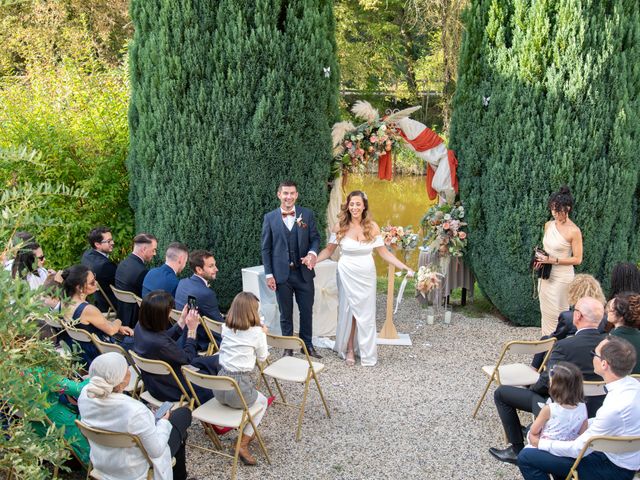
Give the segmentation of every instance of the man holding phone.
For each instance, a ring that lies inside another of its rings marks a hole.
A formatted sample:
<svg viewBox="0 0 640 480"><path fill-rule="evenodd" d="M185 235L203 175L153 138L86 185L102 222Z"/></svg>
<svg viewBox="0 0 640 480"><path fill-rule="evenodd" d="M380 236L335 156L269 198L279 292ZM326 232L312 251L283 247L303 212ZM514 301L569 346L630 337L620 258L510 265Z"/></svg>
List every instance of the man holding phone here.
<svg viewBox="0 0 640 480"><path fill-rule="evenodd" d="M218 271L215 260L211 252L204 250L194 250L189 256L189 261L190 267L194 273L191 277L180 280L176 290L175 299L176 309L182 310L186 304L190 303L190 307L195 306L201 315L223 323L224 318L219 309L216 293L210 287L209 282L214 280ZM202 326L198 326L197 337L198 350L206 350L209 343L209 339ZM217 333L213 333L219 345L222 340ZM189 302L189 297L192 297L191 302Z"/></svg>

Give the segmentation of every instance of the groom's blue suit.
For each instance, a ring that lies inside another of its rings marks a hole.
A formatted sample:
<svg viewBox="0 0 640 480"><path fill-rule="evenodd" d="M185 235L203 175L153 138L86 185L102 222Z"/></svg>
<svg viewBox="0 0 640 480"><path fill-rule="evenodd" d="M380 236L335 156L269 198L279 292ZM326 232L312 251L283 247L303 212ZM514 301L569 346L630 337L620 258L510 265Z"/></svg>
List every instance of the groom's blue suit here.
<svg viewBox="0 0 640 480"><path fill-rule="evenodd" d="M312 312L314 296L314 286L313 279L316 273L301 263L301 258L306 257L310 250L318 254L320 245L320 236L317 230L314 215L312 211L303 207L295 206L295 221L291 230L285 225L280 207L266 214L264 218L262 232L262 258L266 275L273 275L277 285L276 294L280 311L280 317L282 334L286 336L293 335L293 298L294 292L300 313L300 337L308 347L312 347Z"/></svg>

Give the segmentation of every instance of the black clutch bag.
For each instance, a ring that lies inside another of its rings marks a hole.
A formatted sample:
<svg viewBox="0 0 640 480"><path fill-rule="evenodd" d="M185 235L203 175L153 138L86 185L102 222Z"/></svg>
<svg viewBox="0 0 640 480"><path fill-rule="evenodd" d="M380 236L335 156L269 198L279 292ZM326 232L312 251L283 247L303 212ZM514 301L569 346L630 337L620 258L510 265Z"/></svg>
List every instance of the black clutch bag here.
<svg viewBox="0 0 640 480"><path fill-rule="evenodd" d="M548 256L547 252L543 249L537 246L534 246L533 250L530 263L530 267L538 278L544 279L548 279L550 275L552 266L551 264L541 264L537 269L535 265L536 261L536 256L539 255Z"/></svg>

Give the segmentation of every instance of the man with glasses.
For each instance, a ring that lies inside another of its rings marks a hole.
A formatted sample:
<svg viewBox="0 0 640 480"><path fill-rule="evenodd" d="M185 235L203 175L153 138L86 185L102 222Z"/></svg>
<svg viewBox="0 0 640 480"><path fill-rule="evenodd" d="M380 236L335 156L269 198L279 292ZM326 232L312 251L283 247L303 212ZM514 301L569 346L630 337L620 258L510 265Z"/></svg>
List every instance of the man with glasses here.
<svg viewBox="0 0 640 480"><path fill-rule="evenodd" d="M517 464L517 455L524 447L524 438L518 414L518 410L530 412L537 414L540 410L538 403L544 404L549 395L548 391L549 381L549 371L557 362L564 361L573 363L581 370L584 380L591 381L601 380L595 372L590 352L606 337L597 330L604 313L604 305L593 297L583 297L576 302L573 314L573 322L577 330L574 336L568 337L556 343L550 355L546 368L541 374L537 383L527 388L501 385L495 390L494 397L495 404L508 440L511 445L503 449L492 447L488 451L500 461ZM585 402L589 416L593 416L604 400L604 396L587 397Z"/></svg>
<svg viewBox="0 0 640 480"><path fill-rule="evenodd" d="M528 448L523 450L518 457L518 464L525 480L537 480L548 479L550 474L557 478L565 478L579 453L590 438L594 436L640 436L640 382L629 376L636 361L636 350L628 341L618 337L607 337L591 353L594 371L606 382L607 395L602 406L591 421L587 430L575 440L565 441L531 438L531 445L538 448ZM577 470L580 480L631 480L640 466L640 452L608 453L590 451L582 459Z"/></svg>
<svg viewBox="0 0 640 480"><path fill-rule="evenodd" d="M117 265L108 258L114 248L114 243L111 231L108 227L99 226L92 229L87 236L90 247L82 256L81 263L91 269L95 276L103 293L105 292L111 304L115 308L117 304L116 299L109 285L115 285L115 276ZM94 295L95 305L103 312L109 311L109 304L99 289Z"/></svg>

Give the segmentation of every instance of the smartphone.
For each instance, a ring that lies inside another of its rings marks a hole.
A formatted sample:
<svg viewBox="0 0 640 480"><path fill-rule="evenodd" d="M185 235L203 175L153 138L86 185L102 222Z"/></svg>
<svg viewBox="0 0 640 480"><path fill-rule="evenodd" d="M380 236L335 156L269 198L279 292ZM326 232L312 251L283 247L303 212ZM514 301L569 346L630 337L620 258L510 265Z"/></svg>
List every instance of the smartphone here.
<svg viewBox="0 0 640 480"><path fill-rule="evenodd" d="M173 402L167 401L162 404L154 414L156 422L164 416L173 406Z"/></svg>
<svg viewBox="0 0 640 480"><path fill-rule="evenodd" d="M188 298L188 308L189 310L193 309L197 309L197 300L195 296L189 295Z"/></svg>

